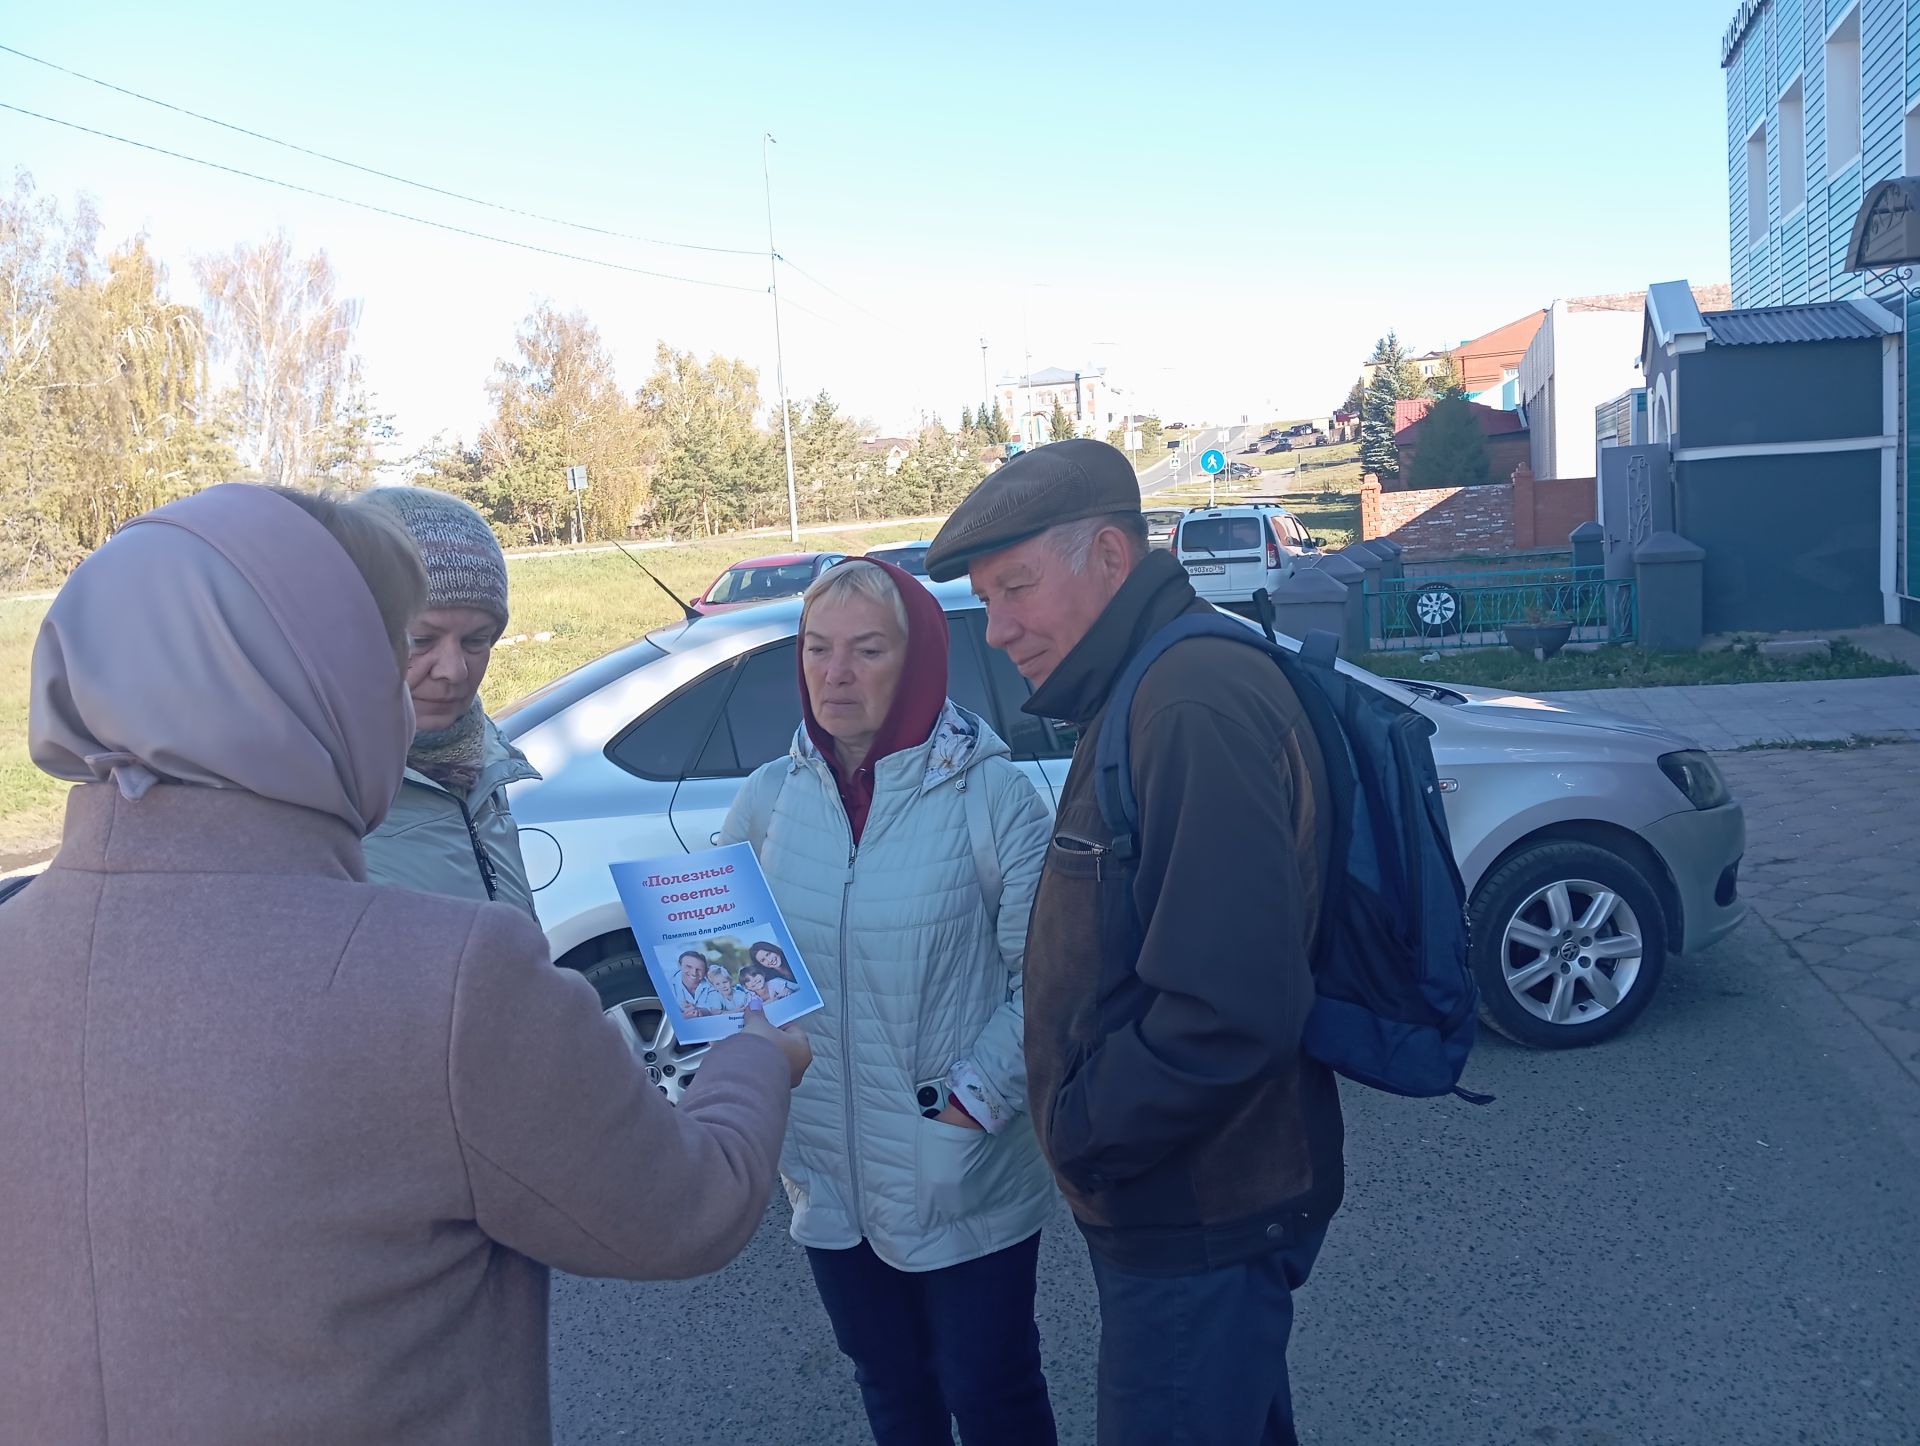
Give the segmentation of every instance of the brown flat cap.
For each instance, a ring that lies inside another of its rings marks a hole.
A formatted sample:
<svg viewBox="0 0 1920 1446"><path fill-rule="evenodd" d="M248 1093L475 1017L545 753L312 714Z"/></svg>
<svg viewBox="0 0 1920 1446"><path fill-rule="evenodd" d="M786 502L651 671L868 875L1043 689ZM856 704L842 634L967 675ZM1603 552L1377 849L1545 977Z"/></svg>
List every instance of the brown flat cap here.
<svg viewBox="0 0 1920 1446"><path fill-rule="evenodd" d="M1116 513L1141 511L1142 502L1137 474L1124 454L1104 441L1076 437L1022 452L984 479L947 519L929 549L924 563L932 580L945 581L964 575L973 560L1022 542L1059 524Z"/></svg>

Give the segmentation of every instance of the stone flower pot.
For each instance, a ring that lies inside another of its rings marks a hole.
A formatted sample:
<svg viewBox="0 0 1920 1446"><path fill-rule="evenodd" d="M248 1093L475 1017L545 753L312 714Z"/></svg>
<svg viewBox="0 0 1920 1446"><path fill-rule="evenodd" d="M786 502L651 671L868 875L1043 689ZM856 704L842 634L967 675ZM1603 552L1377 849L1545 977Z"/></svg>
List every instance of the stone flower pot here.
<svg viewBox="0 0 1920 1446"><path fill-rule="evenodd" d="M1568 643L1574 623L1566 620L1550 620L1536 623L1509 623L1504 630L1505 640L1519 653L1543 662L1557 654Z"/></svg>

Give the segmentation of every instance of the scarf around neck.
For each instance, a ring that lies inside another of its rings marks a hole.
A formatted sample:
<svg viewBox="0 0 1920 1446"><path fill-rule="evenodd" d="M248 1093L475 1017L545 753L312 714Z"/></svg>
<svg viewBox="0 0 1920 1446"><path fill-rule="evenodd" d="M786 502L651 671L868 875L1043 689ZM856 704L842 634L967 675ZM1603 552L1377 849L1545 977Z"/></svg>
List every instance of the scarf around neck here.
<svg viewBox="0 0 1920 1446"><path fill-rule="evenodd" d="M408 759L408 766L463 799L471 792L484 768L487 739L487 719L478 698L451 728L435 731L422 730L416 734Z"/></svg>

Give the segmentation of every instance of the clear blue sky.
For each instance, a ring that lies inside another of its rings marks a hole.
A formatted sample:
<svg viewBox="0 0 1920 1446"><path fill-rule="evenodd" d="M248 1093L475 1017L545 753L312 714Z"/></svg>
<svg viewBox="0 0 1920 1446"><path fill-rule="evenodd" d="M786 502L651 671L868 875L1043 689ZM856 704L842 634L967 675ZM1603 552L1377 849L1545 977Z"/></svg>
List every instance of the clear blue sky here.
<svg viewBox="0 0 1920 1446"><path fill-rule="evenodd" d="M853 410L895 429L923 409L953 416L979 393L981 336L994 372L1104 363L1139 402L1167 413L1304 413L1338 401L1373 338L1391 326L1418 348L1458 342L1562 296L1727 277L1724 87L1717 46L1734 0L1639 0L1510 8L1425 3L886 6L337 3L311 9L201 0L163 7L112 3L8 7L0 42L253 128L450 188L625 231L749 248L765 246L760 135L773 131L779 249L842 296L788 275L787 371L796 394L827 386ZM190 256L287 226L303 249L324 247L365 311L361 340L371 382L413 443L443 428L471 434L485 410L483 379L536 299L583 309L603 328L630 386L644 379L655 341L748 356L772 384L772 340L765 296L650 281L453 237L213 173L0 111L0 166L24 165L48 191L94 196L112 240L144 228L188 295ZM710 256L590 237L428 196L231 135L0 54L0 100L274 176L548 246L755 288L765 285L765 258Z"/></svg>

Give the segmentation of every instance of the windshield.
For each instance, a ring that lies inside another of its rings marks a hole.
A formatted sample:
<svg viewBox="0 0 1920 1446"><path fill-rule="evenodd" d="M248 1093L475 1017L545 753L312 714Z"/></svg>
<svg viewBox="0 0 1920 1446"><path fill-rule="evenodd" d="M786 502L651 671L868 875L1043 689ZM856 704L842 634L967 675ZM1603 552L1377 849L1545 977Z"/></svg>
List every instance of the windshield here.
<svg viewBox="0 0 1920 1446"><path fill-rule="evenodd" d="M1263 530L1261 521L1258 517L1241 516L1235 517L1189 519L1183 525L1180 536L1180 549L1218 553L1227 552L1257 552L1263 547Z"/></svg>
<svg viewBox="0 0 1920 1446"><path fill-rule="evenodd" d="M717 580L704 601L715 604L747 602L794 596L803 593L815 576L811 561L767 566L745 565L729 569Z"/></svg>
<svg viewBox="0 0 1920 1446"><path fill-rule="evenodd" d="M868 553L868 557L887 562L915 576L926 576L925 560L929 549L925 546L899 549L876 549Z"/></svg>

